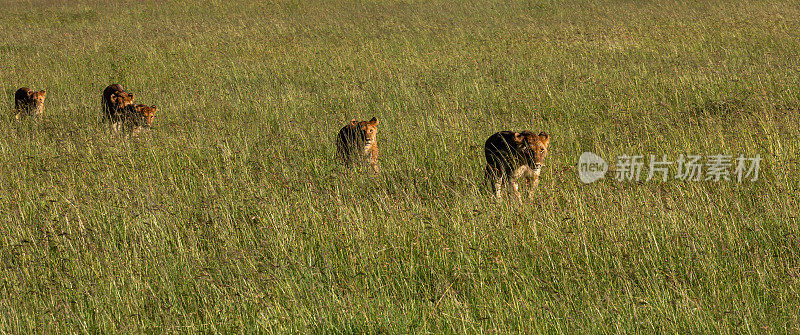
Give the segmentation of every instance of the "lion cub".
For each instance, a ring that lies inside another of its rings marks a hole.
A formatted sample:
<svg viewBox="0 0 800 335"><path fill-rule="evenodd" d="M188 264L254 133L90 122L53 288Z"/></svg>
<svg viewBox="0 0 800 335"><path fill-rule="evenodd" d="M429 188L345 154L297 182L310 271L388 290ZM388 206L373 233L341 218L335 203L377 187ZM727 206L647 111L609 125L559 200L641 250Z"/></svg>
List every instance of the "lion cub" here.
<svg viewBox="0 0 800 335"><path fill-rule="evenodd" d="M548 148L549 136L544 131L538 134L528 131L519 132L501 131L490 136L485 143L485 156L487 163L485 174L486 179L491 185L494 196L497 200L502 200L501 187L504 183L513 186L515 195L521 201L517 180L523 176L530 187L528 192L532 192L539 182L539 177Z"/></svg>
<svg viewBox="0 0 800 335"><path fill-rule="evenodd" d="M149 129L152 125L153 120L158 109L155 105L149 106L142 104L137 104L135 105L129 105L125 107L120 116L122 127L125 131L130 131L132 135L136 136L143 129Z"/></svg>
<svg viewBox="0 0 800 335"><path fill-rule="evenodd" d="M368 162L376 174L379 173L378 151L377 138L377 128L378 120L374 116L371 120L358 122L354 119L339 131L336 142L337 150L337 155L347 167L352 166L354 162L361 163Z"/></svg>
<svg viewBox="0 0 800 335"><path fill-rule="evenodd" d="M130 92L126 92L120 84L112 84L105 88L102 95L103 115L103 121L110 121L114 129L118 130L121 124L125 108L133 104L134 94Z"/></svg>
<svg viewBox="0 0 800 335"><path fill-rule="evenodd" d="M25 87L21 87L15 93L15 118L18 119L22 116L34 116L38 118L42 118L44 111L44 103L47 91L43 90L37 92Z"/></svg>

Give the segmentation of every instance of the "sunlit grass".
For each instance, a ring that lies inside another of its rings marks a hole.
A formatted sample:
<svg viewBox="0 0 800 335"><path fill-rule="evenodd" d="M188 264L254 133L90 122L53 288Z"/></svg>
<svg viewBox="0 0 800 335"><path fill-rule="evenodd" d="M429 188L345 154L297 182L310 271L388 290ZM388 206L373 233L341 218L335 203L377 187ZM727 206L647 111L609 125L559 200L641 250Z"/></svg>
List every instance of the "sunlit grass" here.
<svg viewBox="0 0 800 335"><path fill-rule="evenodd" d="M240 3L212 1L201 4L172 2L3 2L0 19L0 97L8 110L0 122L0 333L184 332L551 333L561 332L788 333L800 331L798 193L800 50L800 7L790 2L702 2L691 6L675 3L652 5L610 1L584 3L471 1L454 3L405 1ZM587 150L611 160L621 154L740 154L764 157L758 182L619 182L609 179L585 186L577 180L577 158ZM492 202L483 183L483 141L495 131L504 130L546 130L553 138L540 189L522 205ZM153 130L135 140L109 133L100 122L100 93L109 83L121 83L143 103L160 107ZM334 161L336 132L352 118L364 120L378 116L382 174L375 179L364 171L348 171ZM43 122L13 120L13 91L22 86L48 91Z"/></svg>

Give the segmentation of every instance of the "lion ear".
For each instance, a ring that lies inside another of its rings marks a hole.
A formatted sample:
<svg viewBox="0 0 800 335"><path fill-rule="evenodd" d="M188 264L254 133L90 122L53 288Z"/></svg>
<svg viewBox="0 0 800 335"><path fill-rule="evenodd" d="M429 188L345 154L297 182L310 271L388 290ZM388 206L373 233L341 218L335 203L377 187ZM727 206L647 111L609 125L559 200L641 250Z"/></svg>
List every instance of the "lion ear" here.
<svg viewBox="0 0 800 335"><path fill-rule="evenodd" d="M373 125L377 125L378 123L378 121L376 117L374 117L368 122Z"/></svg>
<svg viewBox="0 0 800 335"><path fill-rule="evenodd" d="M46 95L46 91L45 90L41 90L40 92L42 95Z"/></svg>
<svg viewBox="0 0 800 335"><path fill-rule="evenodd" d="M549 136L546 132L542 131L538 136L540 141L546 146L549 144Z"/></svg>
<svg viewBox="0 0 800 335"><path fill-rule="evenodd" d="M355 125L357 123L356 119L351 119L350 123L351 125Z"/></svg>
<svg viewBox="0 0 800 335"><path fill-rule="evenodd" d="M514 133L514 141L518 143L523 143L524 141L524 135L520 133Z"/></svg>

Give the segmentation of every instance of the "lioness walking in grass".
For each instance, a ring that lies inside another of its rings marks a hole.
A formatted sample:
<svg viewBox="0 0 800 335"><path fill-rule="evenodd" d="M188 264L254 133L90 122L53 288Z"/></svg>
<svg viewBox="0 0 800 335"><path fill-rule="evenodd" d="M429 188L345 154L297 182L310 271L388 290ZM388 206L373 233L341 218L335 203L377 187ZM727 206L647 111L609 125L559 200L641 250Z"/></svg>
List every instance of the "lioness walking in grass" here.
<svg viewBox="0 0 800 335"><path fill-rule="evenodd" d="M122 85L118 84L111 84L105 88L102 95L103 117L103 122L108 121L111 123L113 130L119 130L126 107L132 105L134 101L134 94L123 89Z"/></svg>
<svg viewBox="0 0 800 335"><path fill-rule="evenodd" d="M374 116L371 120L358 122L354 119L339 131L336 142L337 150L337 156L347 167L351 167L355 163L368 162L376 174L379 173L378 151L377 138L377 128L378 120Z"/></svg>
<svg viewBox="0 0 800 335"><path fill-rule="evenodd" d="M46 95L46 90L34 91L26 87L21 87L15 93L15 106L14 108L15 118L18 119L22 116L34 116L38 118L42 118L44 111L44 103Z"/></svg>
<svg viewBox="0 0 800 335"><path fill-rule="evenodd" d="M503 185L511 185L517 198L521 200L517 181L520 177L524 177L528 185L528 192L532 192L538 185L542 166L546 155L549 142L549 135L544 132L538 134L528 131L519 132L501 131L490 136L485 143L485 156L487 164L485 171L485 179L490 183L493 195L498 200L502 199L501 189Z"/></svg>

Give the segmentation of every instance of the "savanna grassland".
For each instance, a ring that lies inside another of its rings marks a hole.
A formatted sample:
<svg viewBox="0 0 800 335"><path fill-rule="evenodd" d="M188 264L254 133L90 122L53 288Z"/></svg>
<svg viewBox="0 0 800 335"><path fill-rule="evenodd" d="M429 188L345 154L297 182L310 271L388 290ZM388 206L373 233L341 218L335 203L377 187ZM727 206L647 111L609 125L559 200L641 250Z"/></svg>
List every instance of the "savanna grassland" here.
<svg viewBox="0 0 800 335"><path fill-rule="evenodd" d="M636 1L203 1L2 1L0 12L0 122L0 333L605 333L800 333L800 176L800 4L789 1L666 1L655 4ZM586 186L578 180L576 163L585 150L611 160L618 155L740 154L763 157L757 182L617 181L610 177ZM540 187L522 201L493 202L483 181L483 141L495 131L504 130L546 130L552 137ZM112 133L101 123L100 92L109 83L122 83L140 102L160 107L152 130L135 139ZM348 171L334 160L336 131L352 118L364 120L378 118L382 173L373 178L363 169ZM13 119L13 91L22 86L48 90L44 121Z"/></svg>

